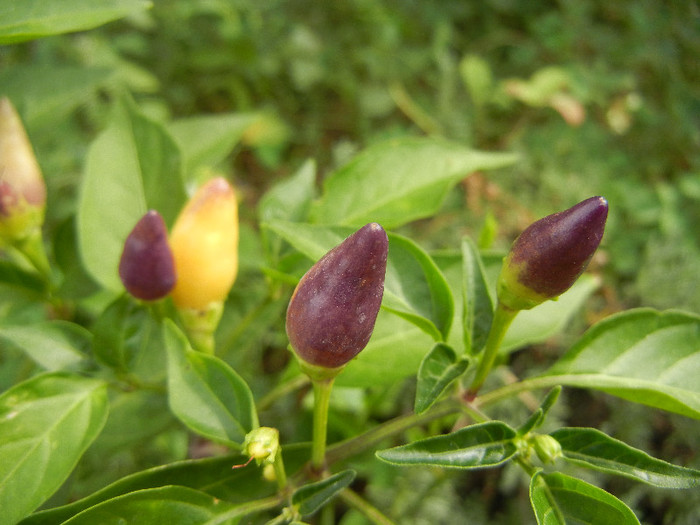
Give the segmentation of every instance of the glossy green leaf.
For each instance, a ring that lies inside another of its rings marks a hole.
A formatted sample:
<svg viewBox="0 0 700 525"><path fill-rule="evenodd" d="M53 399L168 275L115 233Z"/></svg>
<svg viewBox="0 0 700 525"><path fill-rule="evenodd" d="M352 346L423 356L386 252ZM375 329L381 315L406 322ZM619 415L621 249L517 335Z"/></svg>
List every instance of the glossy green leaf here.
<svg viewBox="0 0 700 525"><path fill-rule="evenodd" d="M413 442L405 445L376 452L377 457L389 463L400 465L421 465L451 468L479 468L490 467L502 464L517 453L517 446L513 443L518 434L505 423L498 421L492 421L484 423L468 426L452 433Z"/></svg>
<svg viewBox="0 0 700 525"><path fill-rule="evenodd" d="M329 176L324 181L322 198L314 204L311 215L312 222L323 224L340 224L358 227L370 222L377 222L390 229L414 220L433 215L440 207L449 190L461 180L474 171L500 168L512 164L517 159L513 154L483 152L472 150L460 144L441 139L407 137L378 143L364 150L350 162Z"/></svg>
<svg viewBox="0 0 700 525"><path fill-rule="evenodd" d="M418 371L417 380L417 388L414 409L415 413L421 413L428 409L439 397L452 382L463 374L469 365L469 360L464 357L458 357L454 350L448 345L443 343L437 343L424 358Z"/></svg>
<svg viewBox="0 0 700 525"><path fill-rule="evenodd" d="M444 341L448 337L454 313L454 300L447 282L438 267L426 252L410 239L389 232L389 255L387 264L383 307L392 312L410 321L430 335L437 341Z"/></svg>
<svg viewBox="0 0 700 525"><path fill-rule="evenodd" d="M175 415L189 428L200 435L234 446L241 446L247 433L258 426L257 414L252 394L247 384L228 364L216 357L192 350L186 338L172 322L165 321L165 339L168 356L168 387L170 407Z"/></svg>
<svg viewBox="0 0 700 525"><path fill-rule="evenodd" d="M307 484L296 490L292 496L292 504L298 507L299 513L303 516L307 516L314 513L332 499L341 491L350 485L357 474L352 470L344 470L320 481Z"/></svg>
<svg viewBox="0 0 700 525"><path fill-rule="evenodd" d="M53 2L41 0L23 0L18 2L2 2L0 9L0 44L10 44L52 35L91 29L106 23L123 17L133 12L150 7L151 2L144 0L65 0L58 2Z"/></svg>
<svg viewBox="0 0 700 525"><path fill-rule="evenodd" d="M465 349L467 353L474 355L481 351L485 344L493 318L494 306L483 264L477 248L471 239L465 238L462 242L462 252L463 282L462 286L463 300L463 334Z"/></svg>
<svg viewBox="0 0 700 525"><path fill-rule="evenodd" d="M634 448L621 441L617 440L594 428L560 428L550 434L561 444L564 459L579 465L612 474L628 477L656 486L668 488L690 488L700 486L700 471L674 465L652 457L640 450Z"/></svg>
<svg viewBox="0 0 700 525"><path fill-rule="evenodd" d="M106 386L102 381L83 378L65 373L48 373L33 378L9 389L0 396L0 506L3 523L13 524L31 512L57 490L69 475L86 449L100 432L107 418L108 406Z"/></svg>
<svg viewBox="0 0 700 525"><path fill-rule="evenodd" d="M550 390L538 408L518 430L519 435L523 436L540 427L543 423L549 411L557 401L562 389L561 386L556 386Z"/></svg>
<svg viewBox="0 0 700 525"><path fill-rule="evenodd" d="M126 100L116 106L111 124L91 144L87 156L79 199L77 228L81 257L86 268L93 278L106 288L117 291L124 290L118 275L118 265L124 242L133 227L149 208L158 210L167 224L171 225L186 199L182 177L179 148L163 126L140 113L133 103Z"/></svg>
<svg viewBox="0 0 700 525"><path fill-rule="evenodd" d="M189 488L178 486L166 486L141 490L122 495L89 508L63 523L63 525L121 525L129 523L161 523L171 525L202 525L211 524L232 525L240 522L240 516L223 521L216 520L225 513L230 513L236 508L229 503L202 492Z"/></svg>
<svg viewBox="0 0 700 525"><path fill-rule="evenodd" d="M558 473L544 474L540 472L532 477L530 488L530 500L537 519L538 525L551 525L586 524L593 525L604 524L627 525L639 525L639 521L631 510L621 501L607 492L581 480Z"/></svg>
<svg viewBox="0 0 700 525"><path fill-rule="evenodd" d="M0 326L0 339L20 349L47 371L54 371L77 367L87 356L92 337L89 331L79 325L65 321L55 320L57 321L44 321L28 325Z"/></svg>
<svg viewBox="0 0 700 525"><path fill-rule="evenodd" d="M447 337L453 318L454 300L446 280L430 256L415 243L404 237L389 232L389 251L382 307L408 320L439 341ZM316 261L354 231L352 228L334 227L333 228L299 223L291 223L279 221L270 221L265 226L279 235L310 259Z"/></svg>
<svg viewBox="0 0 700 525"><path fill-rule="evenodd" d="M652 309L637 309L627 311L610 317L596 324L556 363L544 374L532 380L542 384L559 384L597 389L639 403L700 419L700 382L697 375L700 370L700 316L685 312L673 311L660 312Z"/></svg>
<svg viewBox="0 0 700 525"><path fill-rule="evenodd" d="M220 163L230 154L245 132L259 117L253 113L232 113L190 117L171 122L167 127L182 152L184 168L184 173L190 177L198 167L213 167Z"/></svg>
<svg viewBox="0 0 700 525"><path fill-rule="evenodd" d="M253 463L244 468L230 468L245 462L247 458L241 455L228 455L192 460L186 460L152 468L126 476L78 501L63 506L37 512L21 521L21 525L55 525L68 519L89 508L122 495L142 490L170 485L178 485L202 491L215 497L237 504L272 495L277 491L277 484L263 479L259 467ZM284 447L284 457L285 465L290 472L296 471L309 459L309 447L305 445L294 445L290 447Z"/></svg>

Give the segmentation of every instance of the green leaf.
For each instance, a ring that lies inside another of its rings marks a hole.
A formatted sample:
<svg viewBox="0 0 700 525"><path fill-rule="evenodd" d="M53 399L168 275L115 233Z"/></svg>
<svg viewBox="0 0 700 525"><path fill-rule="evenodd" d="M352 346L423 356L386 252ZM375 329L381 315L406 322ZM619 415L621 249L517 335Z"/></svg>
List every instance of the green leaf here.
<svg viewBox="0 0 700 525"><path fill-rule="evenodd" d="M101 86L109 81L111 73L108 69L83 66L79 67L51 64L31 64L8 66L0 71L0 84L4 95L9 97L21 113L23 121L31 134L32 128L42 127L41 131L47 134L53 132L57 122L63 119L87 100Z"/></svg>
<svg viewBox="0 0 700 525"><path fill-rule="evenodd" d="M135 11L145 9L151 6L151 2L143 0L64 0L57 2L53 2L42 0L24 0L17 2L2 2L0 9L0 44L10 44L52 35L91 29L106 23L123 17Z"/></svg>
<svg viewBox="0 0 700 525"><path fill-rule="evenodd" d="M126 476L78 501L63 506L37 512L21 521L21 525L53 525L60 523L91 507L125 494L145 489L174 485L179 485L199 490L223 500L237 504L272 495L276 492L276 484L265 481L260 474L260 470L254 463L244 468L231 469L233 465L244 463L247 458L241 455L229 455L201 459L179 461L149 469ZM284 448L285 466L291 471L296 471L308 460L310 448L306 445L296 445Z"/></svg>
<svg viewBox="0 0 700 525"><path fill-rule="evenodd" d="M545 397L540 406L518 430L518 435L523 436L540 427L543 423L549 411L557 401L562 389L561 386L557 386L552 388Z"/></svg>
<svg viewBox="0 0 700 525"><path fill-rule="evenodd" d="M235 507L229 503L218 499L205 493L189 488L178 486L166 486L132 492L101 503L82 512L62 524L65 525L120 525L128 523L166 523L170 525L204 525L208 523L217 523L231 525L239 522L241 518L223 521L213 520L223 514L232 511Z"/></svg>
<svg viewBox="0 0 700 525"><path fill-rule="evenodd" d="M185 425L198 434L234 446L241 446L247 433L258 426L258 421L253 396L247 384L227 363L213 356L192 350L186 338L171 321L165 321L165 338L168 355L168 381L169 401L172 411Z"/></svg>
<svg viewBox="0 0 700 525"><path fill-rule="evenodd" d="M19 290L40 294L44 292L46 288L46 284L37 273L24 270L12 262L5 260L0 260L0 284L10 286Z"/></svg>
<svg viewBox="0 0 700 525"><path fill-rule="evenodd" d="M354 470L344 470L320 481L304 485L295 491L292 497L292 504L298 507L299 513L303 516L307 516L314 513L329 501L333 499L337 493L349 486L355 478L356 474Z"/></svg>
<svg viewBox="0 0 700 525"><path fill-rule="evenodd" d="M474 171L500 168L515 163L516 157L511 154L474 151L459 144L440 139L407 137L376 144L364 150L349 163L324 179L322 198L313 205L311 216L312 222L324 224L340 224L358 227L370 222L378 222L388 229L396 227L411 221L433 215L440 207L449 190L461 180Z"/></svg>
<svg viewBox="0 0 700 525"><path fill-rule="evenodd" d="M377 457L389 463L400 465L421 465L451 468L477 468L490 467L502 464L517 453L517 448L513 441L517 436L516 432L505 423L498 421L492 421L469 426L452 433L413 442L405 445L376 452Z"/></svg>
<svg viewBox="0 0 700 525"><path fill-rule="evenodd" d="M138 221L148 209L156 209L162 216L167 224L171 225L186 199L181 172L180 155L178 147L162 125L149 119L139 112L132 102L126 99L116 106L111 125L93 141L88 151L79 200L77 222L79 245L82 259L86 268L95 280L108 289L119 291L123 290L118 274L118 265L125 239Z"/></svg>
<svg viewBox="0 0 700 525"><path fill-rule="evenodd" d="M545 384L558 384L597 389L628 400L700 419L700 383L697 378L700 367L700 316L680 311L661 312L650 309L634 309L612 316L596 324L556 363L546 373L532 380Z"/></svg>
<svg viewBox="0 0 700 525"><path fill-rule="evenodd" d="M107 418L108 406L106 386L103 382L62 373L46 373L19 384L8 390L0 396L0 505L3 523L14 524L35 509L60 487L73 469L84 452L101 430Z"/></svg>
<svg viewBox="0 0 700 525"><path fill-rule="evenodd" d="M446 338L453 320L454 302L450 289L444 277L429 255L416 244L404 237L389 232L389 249L383 302L382 307L408 320L439 341ZM272 221L265 224L266 228L272 230L313 261L320 259L326 253L354 231L352 228L332 227L277 221Z"/></svg>
<svg viewBox="0 0 700 525"><path fill-rule="evenodd" d="M20 349L46 370L51 371L77 367L87 357L86 352L90 345L92 336L88 330L76 324L65 321L56 320L33 323L29 325L7 326L0 326L0 340L4 340Z"/></svg>
<svg viewBox="0 0 700 525"><path fill-rule="evenodd" d="M290 177L281 181L268 190L261 198L258 205L258 215L260 223L264 224L273 221L299 222L307 219L311 203L316 194L315 186L316 170L316 165L314 161L308 160ZM282 239L276 235L270 235L269 229L263 228L262 233L268 259L271 263L275 263L280 253Z"/></svg>
<svg viewBox="0 0 700 525"><path fill-rule="evenodd" d="M539 525L596 524L639 525L639 521L631 510L621 501L604 490L577 479L559 473L543 474L539 472L531 478L530 491L530 500Z"/></svg>
<svg viewBox="0 0 700 525"><path fill-rule="evenodd" d="M397 234L389 233L389 254L387 264L383 307L392 312L412 322L438 341L444 341L448 337L454 313L454 299L446 280L437 266L427 253L414 242Z"/></svg>
<svg viewBox="0 0 700 525"><path fill-rule="evenodd" d="M572 287L555 301L547 301L533 309L522 311L516 316L507 333L501 346L501 352L508 352L522 348L527 345L545 341L563 330L574 315L578 313L589 297L599 286L599 280L589 275L583 275Z"/></svg>
<svg viewBox="0 0 700 525"><path fill-rule="evenodd" d="M640 450L634 448L621 441L617 440L594 428L560 428L550 434L561 444L564 459L573 463L607 473L620 475L656 486L675 489L696 487L700 485L700 471L674 465L652 457Z"/></svg>
<svg viewBox="0 0 700 525"><path fill-rule="evenodd" d="M213 167L220 163L229 155L244 133L259 117L254 113L232 113L226 114L199 116L181 119L171 123L166 127L183 153L184 172L189 178L198 167Z"/></svg>
<svg viewBox="0 0 700 525"><path fill-rule="evenodd" d="M418 414L428 409L439 397L452 382L463 374L469 365L469 360L463 357L459 358L455 352L449 345L442 343L437 343L425 357L421 363L417 377L417 389L414 407L414 411Z"/></svg>
<svg viewBox="0 0 700 525"><path fill-rule="evenodd" d="M467 238L462 240L463 284L462 288L464 305L463 312L463 332L465 351L474 356L482 350L486 342L493 318L494 308L493 300L490 294L485 269L477 248L471 239Z"/></svg>

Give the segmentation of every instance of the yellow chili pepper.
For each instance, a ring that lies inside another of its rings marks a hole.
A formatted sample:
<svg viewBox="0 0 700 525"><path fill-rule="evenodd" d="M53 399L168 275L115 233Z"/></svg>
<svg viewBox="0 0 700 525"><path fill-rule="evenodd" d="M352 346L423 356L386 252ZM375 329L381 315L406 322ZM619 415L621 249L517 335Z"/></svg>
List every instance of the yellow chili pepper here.
<svg viewBox="0 0 700 525"><path fill-rule="evenodd" d="M178 277L177 283L171 294L175 305L181 309L205 311L223 303L234 282L238 267L238 225L237 204L233 187L222 177L217 177L202 186L187 204L178 217L171 233L170 241Z"/></svg>

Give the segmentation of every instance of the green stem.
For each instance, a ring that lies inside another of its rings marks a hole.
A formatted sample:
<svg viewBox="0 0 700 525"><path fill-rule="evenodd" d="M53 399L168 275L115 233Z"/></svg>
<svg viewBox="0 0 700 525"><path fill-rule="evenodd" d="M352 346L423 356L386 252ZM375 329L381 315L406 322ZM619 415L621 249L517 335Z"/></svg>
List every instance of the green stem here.
<svg viewBox="0 0 700 525"><path fill-rule="evenodd" d="M361 513L372 523L376 525L395 525L394 522L387 517L380 511L359 495L350 489L345 489L340 494L341 499L348 505Z"/></svg>
<svg viewBox="0 0 700 525"><path fill-rule="evenodd" d="M326 457L329 464L346 459L375 446L382 441L394 435L399 434L413 427L418 426L451 414L457 413L463 410L463 403L456 399L448 399L436 404L427 411L420 414L410 414L398 417L373 428L362 434L329 447Z"/></svg>
<svg viewBox="0 0 700 525"><path fill-rule="evenodd" d="M262 398L260 400L257 404L257 411L260 412L265 410L271 406L277 399L282 397L289 393L305 386L309 383L309 378L305 375L298 375L286 382L278 385Z"/></svg>
<svg viewBox="0 0 700 525"><path fill-rule="evenodd" d="M282 451L281 446L280 448L275 456L274 467L275 472L278 486L280 493L284 493L287 488L287 478L285 469L282 457Z"/></svg>
<svg viewBox="0 0 700 525"><path fill-rule="evenodd" d="M503 339L506 333L508 328L517 314L519 310L513 310L498 302L484 350L480 363L473 381L467 393L467 400L473 400L492 368L496 358Z"/></svg>
<svg viewBox="0 0 700 525"><path fill-rule="evenodd" d="M313 430L311 463L314 470L319 471L323 470L325 463L328 415L330 397L334 380L334 377L325 379L316 380L312 380L314 395Z"/></svg>

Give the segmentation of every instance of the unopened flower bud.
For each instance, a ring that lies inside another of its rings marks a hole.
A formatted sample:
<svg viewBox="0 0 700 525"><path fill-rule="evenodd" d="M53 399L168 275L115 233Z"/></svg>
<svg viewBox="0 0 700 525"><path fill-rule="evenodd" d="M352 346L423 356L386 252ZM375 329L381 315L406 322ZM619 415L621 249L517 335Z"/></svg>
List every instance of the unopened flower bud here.
<svg viewBox="0 0 700 525"><path fill-rule="evenodd" d="M585 269L602 239L608 212L608 202L602 197L591 197L567 210L547 216L532 224L517 238L504 262L498 284L498 300L505 306L513 310L529 309L549 299L556 298L571 287Z"/></svg>
<svg viewBox="0 0 700 525"><path fill-rule="evenodd" d="M9 99L3 97L0 101L0 239L9 242L21 241L40 228L43 223L46 201L46 187L31 145L21 121Z"/></svg>
<svg viewBox="0 0 700 525"><path fill-rule="evenodd" d="M536 434L531 440L534 450L540 460L544 463L554 463L556 459L562 456L562 448L559 442L552 436L544 434Z"/></svg>
<svg viewBox="0 0 700 525"><path fill-rule="evenodd" d="M134 297L144 300L157 300L167 295L175 287L176 278L175 267L172 253L168 241L166 225L158 212L149 210L138 222L126 239L119 266L119 275L127 291Z"/></svg>
<svg viewBox="0 0 700 525"><path fill-rule="evenodd" d="M173 300L178 308L203 311L211 308L213 304L222 304L232 286L236 276L238 267L238 224L237 203L233 188L223 177L217 177L202 186L187 204L175 222L170 239L170 244L173 251L178 280L172 295Z"/></svg>
<svg viewBox="0 0 700 525"><path fill-rule="evenodd" d="M360 352L367 344L373 331L383 294L388 248L387 234L379 224L370 223L358 230L326 254L304 275L295 290L287 310L286 329L293 350L303 363L328 369L336 369L343 366Z"/></svg>

